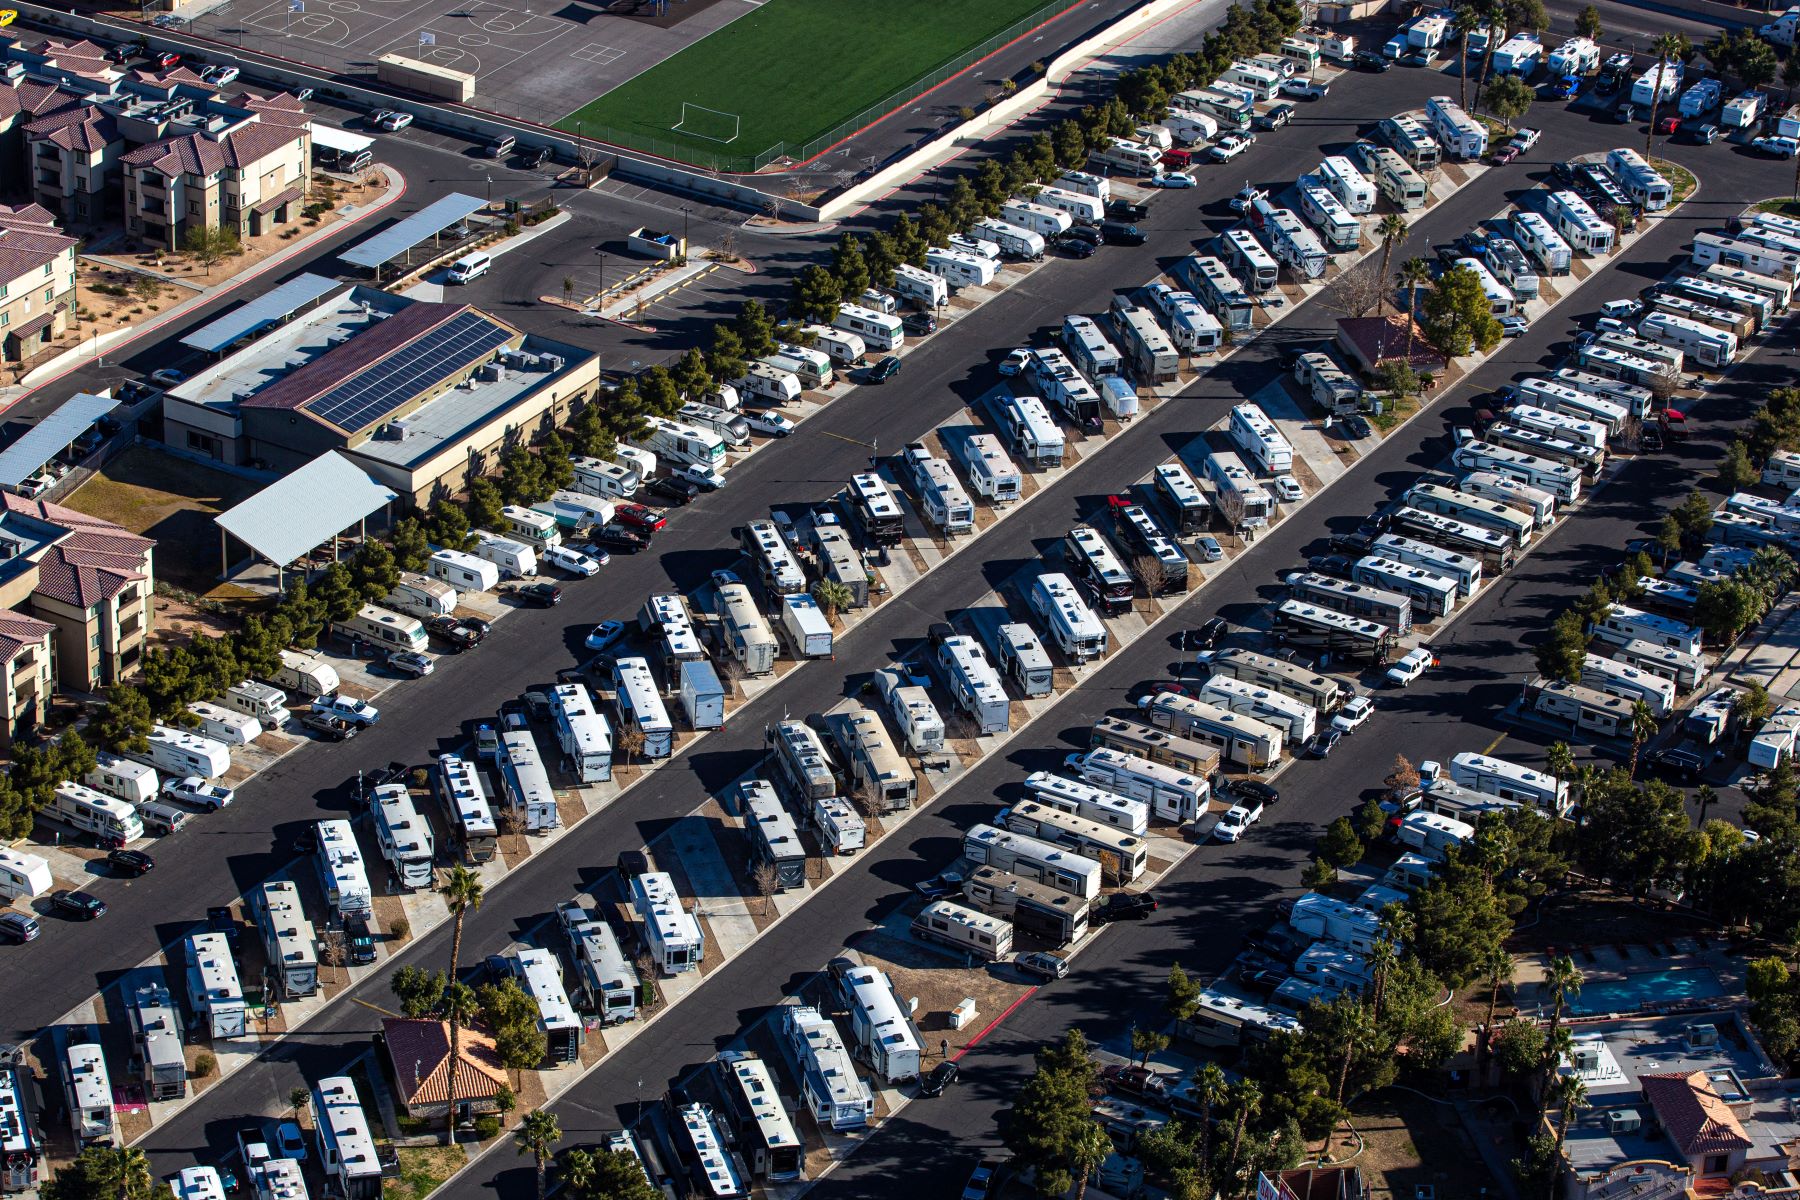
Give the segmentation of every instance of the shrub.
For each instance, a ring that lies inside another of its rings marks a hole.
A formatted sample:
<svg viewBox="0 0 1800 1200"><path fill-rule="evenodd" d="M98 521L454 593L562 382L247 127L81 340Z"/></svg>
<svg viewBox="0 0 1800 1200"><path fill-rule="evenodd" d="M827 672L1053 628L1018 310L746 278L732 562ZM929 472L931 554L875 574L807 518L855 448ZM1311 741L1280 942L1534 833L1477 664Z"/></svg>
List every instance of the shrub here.
<svg viewBox="0 0 1800 1200"><path fill-rule="evenodd" d="M397 917L390 924L390 931L395 941L402 941L410 937L410 923L403 917Z"/></svg>
<svg viewBox="0 0 1800 1200"><path fill-rule="evenodd" d="M966 106L959 107L957 114L960 121L967 122L973 120L976 114L973 108Z"/></svg>
<svg viewBox="0 0 1800 1200"><path fill-rule="evenodd" d="M486 1141L498 1137L500 1130L500 1122L497 1116L491 1115L482 1115L475 1122L475 1131L479 1140Z"/></svg>
<svg viewBox="0 0 1800 1200"><path fill-rule="evenodd" d="M216 1059L212 1054L204 1052L196 1056L192 1073L197 1078L205 1078L211 1075L216 1068Z"/></svg>

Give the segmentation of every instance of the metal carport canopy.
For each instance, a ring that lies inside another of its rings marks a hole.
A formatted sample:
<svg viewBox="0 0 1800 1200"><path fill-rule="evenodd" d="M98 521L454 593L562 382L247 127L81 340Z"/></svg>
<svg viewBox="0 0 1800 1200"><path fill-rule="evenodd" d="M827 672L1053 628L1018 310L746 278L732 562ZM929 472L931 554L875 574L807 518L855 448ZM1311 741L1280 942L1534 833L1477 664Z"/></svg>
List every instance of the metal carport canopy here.
<svg viewBox="0 0 1800 1200"><path fill-rule="evenodd" d="M329 451L216 518L217 525L281 569L314 548L378 511L398 496L336 451Z"/></svg>
<svg viewBox="0 0 1800 1200"><path fill-rule="evenodd" d="M451 193L387 229L366 239L341 255L341 260L350 265L374 270L402 254L412 247L479 212L486 206L484 200L460 193Z"/></svg>
<svg viewBox="0 0 1800 1200"><path fill-rule="evenodd" d="M304 273L210 322L181 339L181 345L206 353L220 353L242 339L279 323L300 309L346 284L316 274Z"/></svg>
<svg viewBox="0 0 1800 1200"><path fill-rule="evenodd" d="M99 418L117 405L116 399L79 392L46 416L0 453L0 487L12 488L32 476L60 451L87 431Z"/></svg>

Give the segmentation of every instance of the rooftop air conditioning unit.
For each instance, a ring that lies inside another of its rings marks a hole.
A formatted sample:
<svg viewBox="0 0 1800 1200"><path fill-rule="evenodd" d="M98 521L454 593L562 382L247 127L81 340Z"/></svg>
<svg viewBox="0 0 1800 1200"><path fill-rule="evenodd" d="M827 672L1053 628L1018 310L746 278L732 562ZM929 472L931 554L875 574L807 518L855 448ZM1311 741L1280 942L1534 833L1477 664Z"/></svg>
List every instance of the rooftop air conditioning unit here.
<svg viewBox="0 0 1800 1200"><path fill-rule="evenodd" d="M1716 1025L1702 1023L1688 1027L1686 1041L1689 1048L1696 1048L1717 1047L1720 1042L1720 1034Z"/></svg>
<svg viewBox="0 0 1800 1200"><path fill-rule="evenodd" d="M1639 1132L1642 1127L1642 1117L1636 1109L1609 1110L1606 1117L1608 1132L1613 1135Z"/></svg>
<svg viewBox="0 0 1800 1200"><path fill-rule="evenodd" d="M1574 1067L1577 1071L1589 1071L1598 1069L1601 1062L1601 1047L1597 1045L1579 1045L1572 1050L1571 1060Z"/></svg>

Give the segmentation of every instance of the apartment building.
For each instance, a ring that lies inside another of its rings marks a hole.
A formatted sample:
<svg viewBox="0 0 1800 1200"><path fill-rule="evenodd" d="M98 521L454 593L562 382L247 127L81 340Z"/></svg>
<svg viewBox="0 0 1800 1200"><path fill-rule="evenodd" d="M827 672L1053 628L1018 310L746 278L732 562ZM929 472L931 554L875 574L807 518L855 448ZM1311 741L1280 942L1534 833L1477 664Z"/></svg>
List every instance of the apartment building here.
<svg viewBox="0 0 1800 1200"><path fill-rule="evenodd" d="M180 249L190 227L229 228L243 238L270 232L299 219L311 180L311 122L298 101L286 95L263 99L246 95L205 107L196 127L136 148L123 156L125 227L133 236L171 250Z"/></svg>
<svg viewBox="0 0 1800 1200"><path fill-rule="evenodd" d="M6 618L27 618L50 627L49 685L66 691L95 692L131 673L140 658L153 621L154 543L108 522L53 503L30 500L6 492L0 512L0 604ZM37 633L35 625L17 627L16 634L0 628L0 634L22 642L10 661L23 673L24 635ZM35 719L43 718L40 703Z"/></svg>
<svg viewBox="0 0 1800 1200"><path fill-rule="evenodd" d="M36 204L11 207L0 205L0 354L8 361L19 362L32 356L67 329L75 308L75 251L77 239L63 235L50 211Z"/></svg>
<svg viewBox="0 0 1800 1200"><path fill-rule="evenodd" d="M53 641L57 627L18 612L0 611L0 684L3 688L6 719L4 730L0 730L0 740L9 745L14 737L42 723L47 714L49 697L53 687Z"/></svg>

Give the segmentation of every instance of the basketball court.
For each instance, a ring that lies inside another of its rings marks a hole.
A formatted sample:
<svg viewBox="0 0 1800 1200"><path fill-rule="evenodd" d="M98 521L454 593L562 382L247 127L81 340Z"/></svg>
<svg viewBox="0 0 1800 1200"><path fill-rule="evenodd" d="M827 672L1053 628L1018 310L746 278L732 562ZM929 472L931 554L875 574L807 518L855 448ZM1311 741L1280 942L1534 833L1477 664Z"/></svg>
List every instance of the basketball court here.
<svg viewBox="0 0 1800 1200"><path fill-rule="evenodd" d="M646 2L643 15L624 13L630 3L608 7L571 0L468 0L230 0L193 19L194 32L214 39L305 62L337 74L373 76L376 59L392 53L471 74L477 79L475 107L550 124L755 8L754 0L673 0L662 13Z"/></svg>

